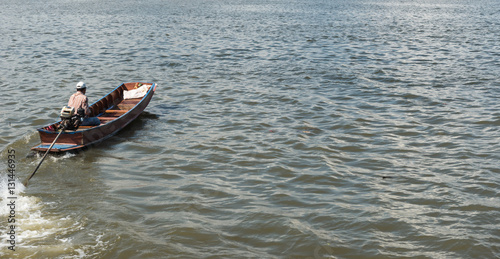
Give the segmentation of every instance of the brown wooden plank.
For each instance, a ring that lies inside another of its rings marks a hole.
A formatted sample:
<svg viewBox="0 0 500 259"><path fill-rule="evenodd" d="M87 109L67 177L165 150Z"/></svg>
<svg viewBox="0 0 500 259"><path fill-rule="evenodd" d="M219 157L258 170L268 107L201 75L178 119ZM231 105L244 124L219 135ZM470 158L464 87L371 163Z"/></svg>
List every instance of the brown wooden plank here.
<svg viewBox="0 0 500 259"><path fill-rule="evenodd" d="M130 110L106 110L106 113L125 113L129 111Z"/></svg>
<svg viewBox="0 0 500 259"><path fill-rule="evenodd" d="M112 117L117 118L121 116L122 115L124 114L120 113L110 113L106 112L99 117Z"/></svg>
<svg viewBox="0 0 500 259"><path fill-rule="evenodd" d="M134 107L136 106L134 105L128 105L120 104L116 106L118 107L117 108L121 109L122 110L129 110L133 108Z"/></svg>
<svg viewBox="0 0 500 259"><path fill-rule="evenodd" d="M134 99L126 99L121 101L120 104L134 104L134 105L138 103L143 99L141 98L136 98Z"/></svg>
<svg viewBox="0 0 500 259"><path fill-rule="evenodd" d="M58 144L82 144L82 135L80 134L61 134L61 135L57 141ZM46 143L51 144L54 140L57 135L56 133L50 134L38 132L40 133L40 138L42 143Z"/></svg>

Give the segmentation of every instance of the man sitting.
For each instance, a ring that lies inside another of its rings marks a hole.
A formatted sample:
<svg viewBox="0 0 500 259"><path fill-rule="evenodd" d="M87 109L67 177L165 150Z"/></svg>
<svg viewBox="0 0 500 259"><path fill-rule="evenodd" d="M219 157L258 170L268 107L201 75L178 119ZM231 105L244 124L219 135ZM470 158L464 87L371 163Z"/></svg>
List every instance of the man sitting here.
<svg viewBox="0 0 500 259"><path fill-rule="evenodd" d="M76 87L77 92L73 94L70 98L68 102L68 106L72 107L77 111L81 107L84 111L85 116L84 117L81 126L95 126L100 125L100 120L96 117L89 117L90 113L91 115L91 111L89 108L88 103L88 99L85 95L86 91L87 88L85 83L83 82L79 82Z"/></svg>

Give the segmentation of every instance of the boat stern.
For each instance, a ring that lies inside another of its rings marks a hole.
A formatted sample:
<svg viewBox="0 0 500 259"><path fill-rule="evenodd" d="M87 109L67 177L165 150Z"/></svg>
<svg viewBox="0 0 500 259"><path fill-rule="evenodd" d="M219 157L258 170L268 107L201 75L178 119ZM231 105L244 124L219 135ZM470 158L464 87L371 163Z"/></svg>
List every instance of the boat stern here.
<svg viewBox="0 0 500 259"><path fill-rule="evenodd" d="M64 152L81 149L82 147L83 149L84 145L66 144L54 144L54 145L50 150L50 152ZM31 148L31 150L36 151L42 152L46 152L50 146L50 144L46 144L42 143L38 145Z"/></svg>
<svg viewBox="0 0 500 259"><path fill-rule="evenodd" d="M50 152L62 152L71 150L78 149L84 146L82 133L77 131L64 131L59 137ZM30 150L46 152L50 146L54 141L59 133L58 131L46 129L48 127L44 127L37 129L39 134L41 143L31 148Z"/></svg>

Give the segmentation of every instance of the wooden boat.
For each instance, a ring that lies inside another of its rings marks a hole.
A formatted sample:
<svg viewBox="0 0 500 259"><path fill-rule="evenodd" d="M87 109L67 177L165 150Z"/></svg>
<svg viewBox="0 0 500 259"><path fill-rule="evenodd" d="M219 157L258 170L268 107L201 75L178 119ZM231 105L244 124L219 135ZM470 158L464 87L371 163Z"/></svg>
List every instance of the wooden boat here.
<svg viewBox="0 0 500 259"><path fill-rule="evenodd" d="M59 137L54 145L49 152L58 152L75 151L96 143L100 142L112 136L122 129L140 115L149 103L156 89L157 84L153 83L137 82L131 82L129 83L123 83L108 94L90 106L91 112L91 117L97 117L101 124L96 126L81 126L76 130L65 130ZM39 134L42 143L32 148L32 150L45 152L50 146L55 139L59 132L55 130L60 122L59 121L38 129ZM124 99L124 91L130 91L142 86L150 87L144 96L140 98Z"/></svg>

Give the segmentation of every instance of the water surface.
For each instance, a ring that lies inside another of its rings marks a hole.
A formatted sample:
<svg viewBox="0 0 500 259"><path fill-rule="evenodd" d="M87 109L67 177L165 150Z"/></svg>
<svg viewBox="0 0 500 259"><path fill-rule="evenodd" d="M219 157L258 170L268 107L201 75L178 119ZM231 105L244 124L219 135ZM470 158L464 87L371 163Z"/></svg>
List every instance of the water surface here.
<svg viewBox="0 0 500 259"><path fill-rule="evenodd" d="M95 101L124 81L158 82L157 91L145 113L116 136L84 152L48 157L26 189L17 181L17 251L12 252L5 241L0 242L0 256L8 258L440 258L495 258L500 255L499 200L500 82L497 75L500 70L500 4L496 1L309 1L198 1L99 1L54 0L18 2L0 1L0 59L1 118L0 141L2 175L0 183L2 240L7 240L8 194L7 180L8 150L16 150L16 175L21 181L34 170L42 156L30 156L29 148L39 143L36 128L54 121L79 80L87 82L90 102Z"/></svg>

